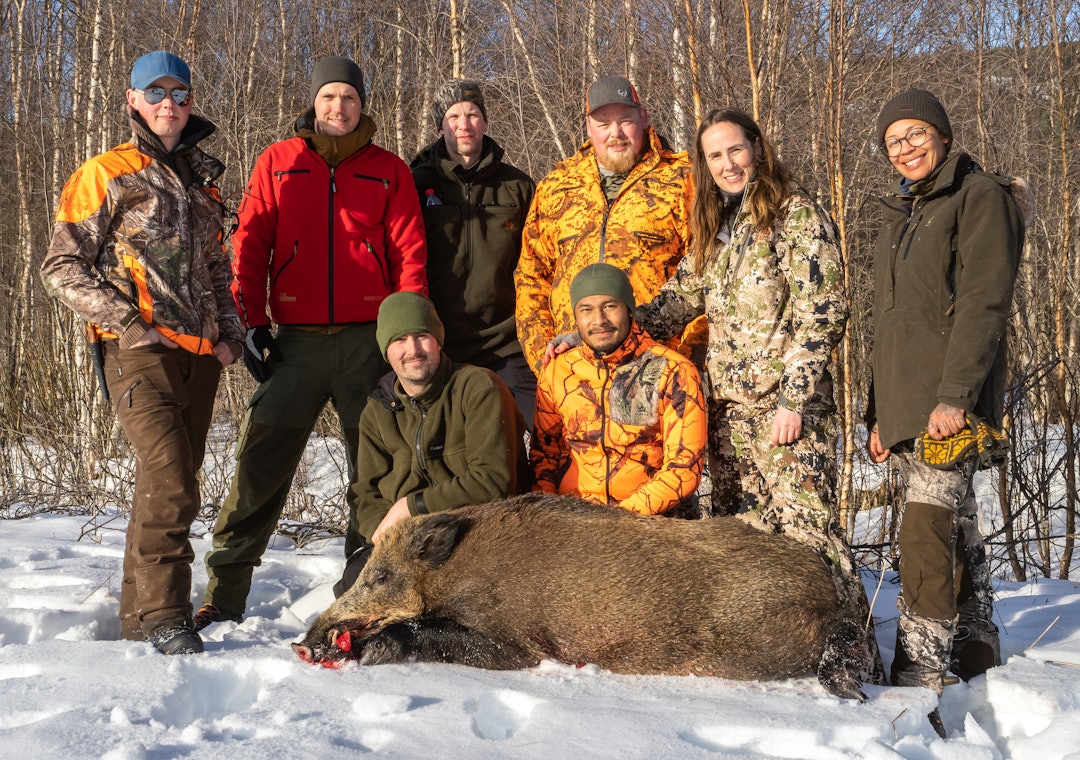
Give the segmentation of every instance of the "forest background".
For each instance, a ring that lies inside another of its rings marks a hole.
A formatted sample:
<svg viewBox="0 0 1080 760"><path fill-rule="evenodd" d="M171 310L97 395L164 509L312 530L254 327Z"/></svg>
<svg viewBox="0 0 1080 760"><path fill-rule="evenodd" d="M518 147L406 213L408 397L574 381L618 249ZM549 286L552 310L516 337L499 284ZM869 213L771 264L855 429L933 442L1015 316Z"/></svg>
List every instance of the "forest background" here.
<svg viewBox="0 0 1080 760"><path fill-rule="evenodd" d="M861 511L877 507L881 517L859 538L861 555L870 565L894 559L897 477L892 468L869 466L862 451L872 311L872 244L879 224L878 197L895 173L870 140L878 110L887 97L914 85L935 91L949 112L957 145L975 155L987 169L1026 179L1035 191L1039 211L1027 234L1008 339L1011 349L1007 423L1013 448L1008 462L981 482L992 496L995 574L1020 580L1033 576L1068 578L1076 535L1080 243L1077 238L1080 131L1080 4L1075 0L470 0L266 0L0 0L0 517L15 518L58 506L94 519L126 510L132 485L130 450L99 394L78 318L44 293L38 274L64 181L82 161L128 138L124 100L131 64L140 54L164 47L182 56L192 67L196 111L218 124L218 133L203 146L229 167L220 182L227 207L234 212L255 159L268 144L290 135L294 119L305 107L312 64L325 55L349 55L361 64L367 83L367 109L379 126L375 141L407 160L436 136L430 117L433 91L449 76L476 77L485 83L489 132L507 150L507 160L539 179L584 141L584 91L599 76L624 73L638 86L653 124L678 149L691 149L697 124L711 108L737 106L756 117L801 181L833 215L840 229L852 315L837 357L841 513L850 534ZM203 483L204 519L212 519L229 488L233 439L254 383L239 364L224 374ZM305 465L294 484L282 529L297 540L343 527L343 500L304 486L314 475ZM340 477L345 470L332 413L320 422L319 431Z"/></svg>

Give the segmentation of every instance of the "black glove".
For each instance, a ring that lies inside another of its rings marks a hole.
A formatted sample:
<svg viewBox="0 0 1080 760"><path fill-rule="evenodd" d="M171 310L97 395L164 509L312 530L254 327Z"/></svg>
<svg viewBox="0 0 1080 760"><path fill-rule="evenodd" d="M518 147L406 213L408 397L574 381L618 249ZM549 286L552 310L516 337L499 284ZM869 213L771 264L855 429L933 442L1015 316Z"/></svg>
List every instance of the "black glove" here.
<svg viewBox="0 0 1080 760"><path fill-rule="evenodd" d="M271 374L271 366L270 361L281 361L283 357L269 326L264 325L248 329L243 349L243 361L246 367L255 380L261 383L267 380Z"/></svg>

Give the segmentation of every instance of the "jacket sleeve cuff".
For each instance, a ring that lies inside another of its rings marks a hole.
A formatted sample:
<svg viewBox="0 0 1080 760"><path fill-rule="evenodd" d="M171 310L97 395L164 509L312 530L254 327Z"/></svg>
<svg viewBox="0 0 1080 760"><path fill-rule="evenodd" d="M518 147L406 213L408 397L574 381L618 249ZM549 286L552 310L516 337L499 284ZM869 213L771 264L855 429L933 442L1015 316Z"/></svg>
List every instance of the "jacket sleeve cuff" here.
<svg viewBox="0 0 1080 760"><path fill-rule="evenodd" d="M410 494L405 498L411 515L416 516L430 514L425 501L423 491Z"/></svg>

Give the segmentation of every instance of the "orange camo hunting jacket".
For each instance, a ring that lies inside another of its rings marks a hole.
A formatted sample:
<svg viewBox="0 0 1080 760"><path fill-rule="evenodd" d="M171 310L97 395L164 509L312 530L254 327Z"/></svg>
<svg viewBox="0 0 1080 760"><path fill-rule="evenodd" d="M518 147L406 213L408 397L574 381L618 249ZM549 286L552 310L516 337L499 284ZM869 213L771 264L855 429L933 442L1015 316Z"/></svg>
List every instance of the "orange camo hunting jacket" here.
<svg viewBox="0 0 1080 760"><path fill-rule="evenodd" d="M556 494L572 494L597 502L643 514L663 514L678 506L695 492L701 477L707 441L706 430L707 419L699 373L692 363L680 354L655 342L635 324L620 349L600 358L586 345L575 347L549 362L540 376L530 457L536 479L535 490Z"/></svg>
<svg viewBox="0 0 1080 760"><path fill-rule="evenodd" d="M649 147L625 181L617 198L608 206L591 143L586 142L575 155L561 162L539 183L525 223L522 249L515 275L517 331L524 353L536 373L540 375L544 348L554 336L574 330L573 314L569 298L569 285L574 276L587 265L604 260L628 273L638 304L649 302L674 273L688 246L692 191L687 153L664 150L653 128L648 129Z"/></svg>

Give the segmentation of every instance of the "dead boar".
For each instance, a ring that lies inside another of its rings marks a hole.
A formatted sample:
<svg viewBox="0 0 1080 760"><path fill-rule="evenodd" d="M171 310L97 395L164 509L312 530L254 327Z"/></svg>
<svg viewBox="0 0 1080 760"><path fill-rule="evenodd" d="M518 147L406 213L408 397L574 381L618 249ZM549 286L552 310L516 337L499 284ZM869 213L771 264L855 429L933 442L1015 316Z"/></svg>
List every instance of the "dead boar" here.
<svg viewBox="0 0 1080 760"><path fill-rule="evenodd" d="M524 668L549 658L571 664L592 663L615 673L697 675L749 680L782 679L817 674L823 685L839 697L862 699L855 653L861 633L857 622L844 617L831 574L821 556L790 538L758 530L731 516L696 521L642 516L573 498L533 494L405 520L384 535L355 584L316 620L295 650L305 660L330 664L347 657L368 664L422 660L452 662L494 669Z"/></svg>

